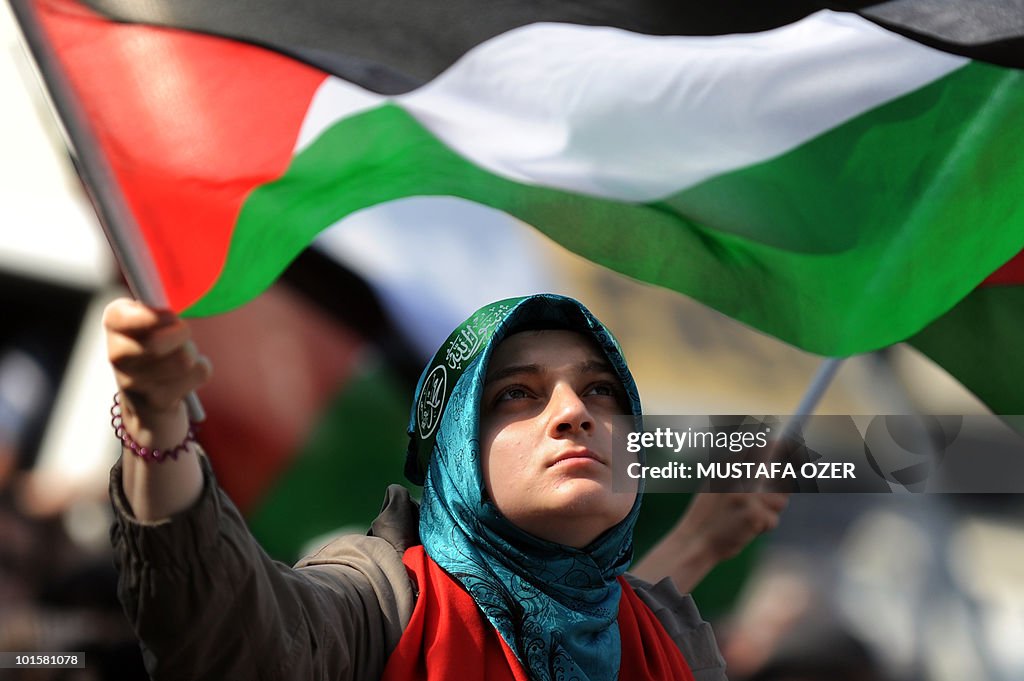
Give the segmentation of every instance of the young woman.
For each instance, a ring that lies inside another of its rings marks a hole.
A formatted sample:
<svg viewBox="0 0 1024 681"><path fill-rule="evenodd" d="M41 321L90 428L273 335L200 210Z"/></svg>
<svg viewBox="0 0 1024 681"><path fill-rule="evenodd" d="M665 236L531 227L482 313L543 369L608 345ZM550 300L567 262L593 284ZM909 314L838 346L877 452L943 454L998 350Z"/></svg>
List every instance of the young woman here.
<svg viewBox="0 0 1024 681"><path fill-rule="evenodd" d="M627 465L624 452L612 457L612 416L642 413L636 387L614 338L579 302L559 296L539 295L497 302L479 310L451 334L422 374L414 399L406 475L424 487L419 507L400 486L389 487L383 510L367 536L339 538L292 568L271 561L249 534L235 507L217 488L207 460L191 436L182 397L211 378L210 366L189 347L187 326L174 317L125 300L110 305L105 316L109 353L120 389L121 431L127 453L112 471L111 492L117 516L112 535L121 572L120 598L142 642L148 669L155 679L616 679L723 679L724 667L709 626L701 620L691 599L678 593L669 579L653 586L624 574L632 559L632 533L643 490L613 491L613 467ZM344 452L343 456L374 456L375 452Z"/></svg>

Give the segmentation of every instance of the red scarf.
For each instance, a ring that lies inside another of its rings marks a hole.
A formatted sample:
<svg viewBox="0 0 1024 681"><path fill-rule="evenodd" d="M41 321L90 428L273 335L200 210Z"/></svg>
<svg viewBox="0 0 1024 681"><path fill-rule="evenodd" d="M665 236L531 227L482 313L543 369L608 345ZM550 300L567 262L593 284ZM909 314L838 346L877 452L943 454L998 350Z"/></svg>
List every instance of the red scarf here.
<svg viewBox="0 0 1024 681"><path fill-rule="evenodd" d="M430 680L470 681L480 679L491 681L530 681L526 671L497 631L479 610L469 594L424 553L423 546L415 546L404 552L403 561L416 582L419 593L411 619L385 668L383 681ZM620 576L622 590L618 618L622 650L619 678L634 681L695 681L692 673L678 648L655 616Z"/></svg>

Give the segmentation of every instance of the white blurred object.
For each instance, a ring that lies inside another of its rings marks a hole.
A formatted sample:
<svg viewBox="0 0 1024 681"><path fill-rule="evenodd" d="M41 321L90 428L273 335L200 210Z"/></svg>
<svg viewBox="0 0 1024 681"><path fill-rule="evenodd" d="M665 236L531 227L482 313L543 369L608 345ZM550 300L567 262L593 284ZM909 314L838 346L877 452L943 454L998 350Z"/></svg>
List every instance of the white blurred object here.
<svg viewBox="0 0 1024 681"><path fill-rule="evenodd" d="M980 630L980 637L985 641L1004 679L1024 679L1024 648L1021 644L1024 639L1024 528L1007 522L975 517L966 519L956 527L948 548L948 558L954 583L975 603L978 611L976 618Z"/></svg>
<svg viewBox="0 0 1024 681"><path fill-rule="evenodd" d="M842 542L838 563L842 568L836 595L839 611L855 630L881 657L887 668L895 671L899 678L905 677L914 668L919 641L915 624L919 604L926 595L927 582L924 578L931 560L932 548L926 531L915 521L889 510L870 511L856 522Z"/></svg>
<svg viewBox="0 0 1024 681"><path fill-rule="evenodd" d="M0 222L0 270L80 288L93 288L109 282L114 272L114 262L91 207L83 193L69 161L55 121L48 108L46 97L25 49L8 5L4 2L0 7L0 91L3 101L0 137L0 203L3 207L3 218Z"/></svg>
<svg viewBox="0 0 1024 681"><path fill-rule="evenodd" d="M113 514L109 502L105 499L83 499L75 500L65 511L62 518L64 530L77 547L90 553L98 555L109 551L110 545L109 530L113 520Z"/></svg>
<svg viewBox="0 0 1024 681"><path fill-rule="evenodd" d="M1024 649L1019 645L1024 638L1024 531L1017 512L1010 505L997 517L985 517L935 495L916 495L898 500L894 497L886 509L865 513L843 541L836 601L844 617L883 659L896 678L921 678L930 681L952 681L969 677L973 681L1018 681L1024 677Z"/></svg>

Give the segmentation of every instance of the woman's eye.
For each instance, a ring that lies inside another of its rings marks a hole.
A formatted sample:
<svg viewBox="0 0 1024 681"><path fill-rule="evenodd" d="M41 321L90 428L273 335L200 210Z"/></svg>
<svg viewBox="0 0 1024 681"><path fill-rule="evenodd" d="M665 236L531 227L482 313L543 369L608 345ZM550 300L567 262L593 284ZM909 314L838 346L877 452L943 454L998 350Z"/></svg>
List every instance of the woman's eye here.
<svg viewBox="0 0 1024 681"><path fill-rule="evenodd" d="M511 387L502 391L498 396L499 401L526 399L529 395L525 389L518 387Z"/></svg>
<svg viewBox="0 0 1024 681"><path fill-rule="evenodd" d="M611 384L605 383L600 383L594 385L589 388L588 393L589 394L604 396L615 396L615 389Z"/></svg>

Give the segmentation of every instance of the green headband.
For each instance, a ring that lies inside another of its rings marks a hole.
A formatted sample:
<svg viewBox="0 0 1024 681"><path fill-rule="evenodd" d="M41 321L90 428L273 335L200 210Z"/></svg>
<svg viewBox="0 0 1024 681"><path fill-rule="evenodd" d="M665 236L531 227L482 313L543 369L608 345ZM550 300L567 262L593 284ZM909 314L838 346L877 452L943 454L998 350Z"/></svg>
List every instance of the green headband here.
<svg viewBox="0 0 1024 681"><path fill-rule="evenodd" d="M408 432L410 439L405 468L406 477L416 484L423 484L429 459L434 447L439 423L449 398L457 382L474 358L487 346L508 314L527 297L519 297L498 301L482 307L452 332L436 353L421 376L416 391L416 396Z"/></svg>

